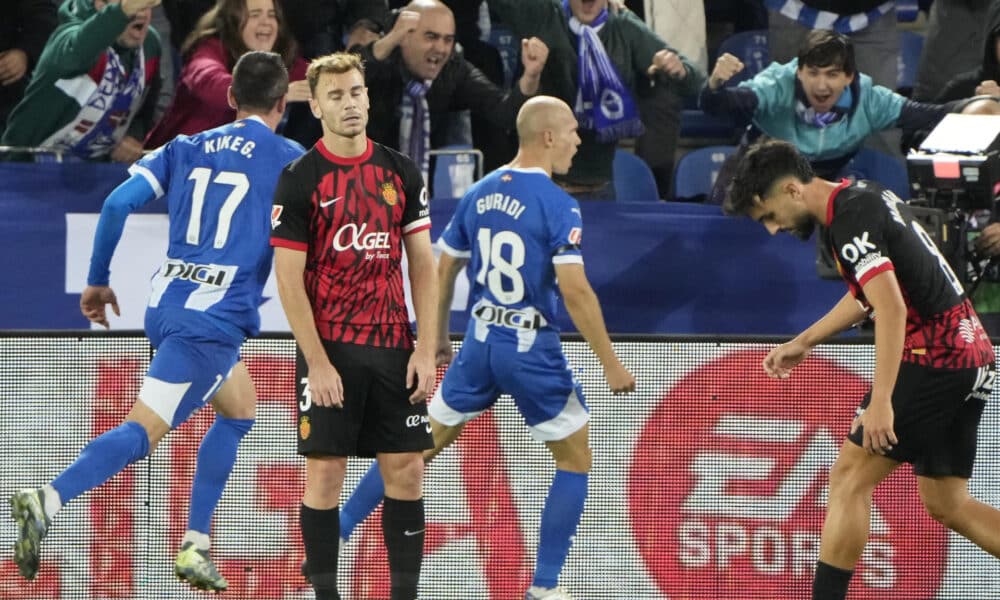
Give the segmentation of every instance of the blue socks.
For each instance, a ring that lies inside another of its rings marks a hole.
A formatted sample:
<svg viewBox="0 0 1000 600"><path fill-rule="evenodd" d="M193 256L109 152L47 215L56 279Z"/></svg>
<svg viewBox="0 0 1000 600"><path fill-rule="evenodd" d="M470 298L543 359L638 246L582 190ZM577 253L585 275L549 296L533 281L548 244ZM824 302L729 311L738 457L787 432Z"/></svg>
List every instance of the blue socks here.
<svg viewBox="0 0 1000 600"><path fill-rule="evenodd" d="M350 497L340 510L340 536L345 540L349 539L356 527L362 523L377 507L384 497L384 484L376 461L371 466L359 482Z"/></svg>
<svg viewBox="0 0 1000 600"><path fill-rule="evenodd" d="M539 541L536 558L536 568L532 585L542 588L553 588L557 586L559 576L569 551L578 524L582 515L587 494L588 474L557 470L547 497L541 519Z"/></svg>
<svg viewBox="0 0 1000 600"><path fill-rule="evenodd" d="M149 440L145 429L137 422L129 421L100 435L84 447L75 461L50 483L58 493L63 505L84 493L101 485L129 465L146 457L149 451Z"/></svg>
<svg viewBox="0 0 1000 600"><path fill-rule="evenodd" d="M192 487L189 514L188 529L210 535L211 519L236 461L238 447L242 439L250 430L254 423L254 419L230 419L217 415L213 424L200 444Z"/></svg>

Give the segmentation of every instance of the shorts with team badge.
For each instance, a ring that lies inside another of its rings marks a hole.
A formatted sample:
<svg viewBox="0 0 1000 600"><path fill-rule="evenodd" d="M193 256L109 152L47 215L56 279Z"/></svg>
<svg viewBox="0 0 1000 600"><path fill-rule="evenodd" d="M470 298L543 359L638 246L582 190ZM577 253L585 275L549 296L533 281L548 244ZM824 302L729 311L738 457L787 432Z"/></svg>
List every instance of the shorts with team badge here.
<svg viewBox="0 0 1000 600"><path fill-rule="evenodd" d="M971 477L976 454L978 428L986 400L990 396L996 371L993 363L979 368L943 369L902 362L891 398L894 415L893 429L898 442L885 456L897 461L911 463L915 475L931 477L954 476L967 479ZM859 446L863 445L863 427L859 428L847 438ZM870 391L864 398L855 415L860 415L871 401Z"/></svg>
<svg viewBox="0 0 1000 600"><path fill-rule="evenodd" d="M296 384L298 403L298 454L311 455L374 457L378 453L419 452L434 447L425 402L410 403L409 397L413 390L406 387L406 372L411 350L387 348L322 340L327 355L342 380L344 398L342 407L325 407L315 404L307 392L308 369L300 350L296 356Z"/></svg>

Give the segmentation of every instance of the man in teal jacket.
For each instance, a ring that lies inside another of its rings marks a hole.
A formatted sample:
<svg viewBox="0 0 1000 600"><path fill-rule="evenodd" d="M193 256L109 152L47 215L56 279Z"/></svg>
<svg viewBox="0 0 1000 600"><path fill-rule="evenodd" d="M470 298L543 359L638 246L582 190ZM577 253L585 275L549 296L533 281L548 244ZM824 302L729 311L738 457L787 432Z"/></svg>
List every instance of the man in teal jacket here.
<svg viewBox="0 0 1000 600"><path fill-rule="evenodd" d="M132 162L141 156L143 139L151 125L160 82L159 62L161 50L158 34L150 27L151 9L161 0L66 0L59 9L60 24L47 43L23 99L12 112L1 142L6 145L51 147L85 159L110 159L122 162Z"/></svg>
<svg viewBox="0 0 1000 600"><path fill-rule="evenodd" d="M785 64L774 63L749 80L734 87L724 87L725 82L744 68L739 59L729 53L721 55L700 97L700 106L709 114L733 116L738 122L753 124L746 141L751 141L761 134L790 142L808 159L817 175L827 179L836 178L870 134L897 126L906 131L929 130L953 108L952 104L934 105L912 101L885 87L874 85L870 77L857 71L852 42L845 36L830 30L814 30L809 35L797 58Z"/></svg>
<svg viewBox="0 0 1000 600"><path fill-rule="evenodd" d="M541 76L539 93L560 98L573 107L580 123L581 144L569 173L557 180L567 191L582 197L610 198L614 195L610 185L615 147L619 139L639 136L642 130L634 100L639 93L647 93L652 85L672 86L680 95L696 95L706 77L693 63L672 49L641 20L629 11L608 11L608 0L488 0L489 8L521 38L538 37L549 47L549 56ZM595 65L592 69L582 67L583 62Z"/></svg>

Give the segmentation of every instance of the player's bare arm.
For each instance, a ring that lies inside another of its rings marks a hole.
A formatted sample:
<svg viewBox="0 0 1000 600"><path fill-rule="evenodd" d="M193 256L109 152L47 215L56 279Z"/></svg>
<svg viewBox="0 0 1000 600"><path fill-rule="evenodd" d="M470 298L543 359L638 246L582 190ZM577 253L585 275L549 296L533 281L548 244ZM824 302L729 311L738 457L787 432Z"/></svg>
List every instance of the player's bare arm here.
<svg viewBox="0 0 1000 600"><path fill-rule="evenodd" d="M904 347L907 309L894 271L889 270L872 277L862 288L875 313L875 345L876 363L870 404L864 412L852 425L852 432L860 426L864 427L864 449L870 453L886 454L898 441L893 429L894 414L891 402L892 392L895 386Z"/></svg>
<svg viewBox="0 0 1000 600"><path fill-rule="evenodd" d="M110 304L115 315L120 317L120 312L116 296L112 288L108 286L96 286L88 285L83 291L81 295L80 304L82 314L91 321L109 329L109 325L106 313L106 305Z"/></svg>
<svg viewBox="0 0 1000 600"><path fill-rule="evenodd" d="M455 281L458 275L468 264L468 259L455 257L443 251L439 258L438 265L439 296L438 301L438 314L436 344L436 365L449 364L454 356L449 335L449 327L450 315L454 294Z"/></svg>
<svg viewBox="0 0 1000 600"><path fill-rule="evenodd" d="M339 373L330 362L317 332L310 303L306 292L303 277L305 268L306 252L278 247L275 250L275 271L278 283L279 296L294 336L302 352L308 366L308 384L313 402L321 406L330 407L341 407L343 400L343 387Z"/></svg>
<svg viewBox="0 0 1000 600"><path fill-rule="evenodd" d="M847 292L829 312L793 339L772 349L763 361L763 367L768 376L774 378L787 378L791 370L805 359L814 347L864 319L867 315L853 296Z"/></svg>
<svg viewBox="0 0 1000 600"><path fill-rule="evenodd" d="M434 386L436 371L435 364L436 360L438 327L438 293L437 270L428 229L404 236L404 244L407 256L410 284L418 331L418 343L408 363L406 383L408 387L417 386L409 399L413 403L426 401Z"/></svg>
<svg viewBox="0 0 1000 600"><path fill-rule="evenodd" d="M608 334L598 300L586 277L583 265L577 263L555 264L556 277L568 312L575 326L591 347L603 366L608 383L613 393L627 393L635 390L635 380L631 373L624 367L615 353Z"/></svg>

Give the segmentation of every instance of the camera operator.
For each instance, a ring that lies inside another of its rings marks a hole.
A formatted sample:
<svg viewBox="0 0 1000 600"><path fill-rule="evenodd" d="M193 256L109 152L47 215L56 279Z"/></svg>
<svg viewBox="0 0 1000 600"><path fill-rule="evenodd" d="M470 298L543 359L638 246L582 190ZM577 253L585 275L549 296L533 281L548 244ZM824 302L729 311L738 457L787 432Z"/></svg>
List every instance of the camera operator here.
<svg viewBox="0 0 1000 600"><path fill-rule="evenodd" d="M1000 336L1000 282L985 279L976 286L971 299L986 331L992 336ZM1000 258L1000 215L994 214L989 224L984 227L974 243L976 254L983 258ZM974 98L960 109L961 114L987 115L1000 116L1000 97L987 96Z"/></svg>

